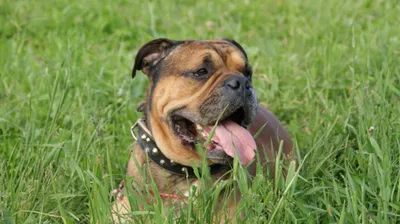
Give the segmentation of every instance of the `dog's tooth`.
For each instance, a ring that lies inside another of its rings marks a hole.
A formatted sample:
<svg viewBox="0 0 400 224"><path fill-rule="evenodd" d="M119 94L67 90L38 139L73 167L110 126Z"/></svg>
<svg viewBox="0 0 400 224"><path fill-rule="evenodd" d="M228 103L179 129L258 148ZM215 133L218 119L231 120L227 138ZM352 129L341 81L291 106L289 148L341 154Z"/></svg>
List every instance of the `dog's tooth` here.
<svg viewBox="0 0 400 224"><path fill-rule="evenodd" d="M196 129L200 131L204 130L203 129L203 127L201 125L197 124L196 125Z"/></svg>
<svg viewBox="0 0 400 224"><path fill-rule="evenodd" d="M203 139L203 140L207 140L208 136L206 132L204 130L203 132L202 130L201 135Z"/></svg>

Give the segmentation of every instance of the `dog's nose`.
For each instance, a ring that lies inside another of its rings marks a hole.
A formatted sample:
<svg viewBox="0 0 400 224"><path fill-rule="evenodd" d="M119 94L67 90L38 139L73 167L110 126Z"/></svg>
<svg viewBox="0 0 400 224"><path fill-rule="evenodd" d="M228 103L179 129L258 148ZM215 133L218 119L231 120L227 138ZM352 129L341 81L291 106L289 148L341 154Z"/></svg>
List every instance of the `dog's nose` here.
<svg viewBox="0 0 400 224"><path fill-rule="evenodd" d="M246 93L250 93L251 95L250 87L251 89L251 85L250 83L246 77L237 75L234 75L225 80L225 86L226 86L233 90L243 92L241 91L246 91Z"/></svg>

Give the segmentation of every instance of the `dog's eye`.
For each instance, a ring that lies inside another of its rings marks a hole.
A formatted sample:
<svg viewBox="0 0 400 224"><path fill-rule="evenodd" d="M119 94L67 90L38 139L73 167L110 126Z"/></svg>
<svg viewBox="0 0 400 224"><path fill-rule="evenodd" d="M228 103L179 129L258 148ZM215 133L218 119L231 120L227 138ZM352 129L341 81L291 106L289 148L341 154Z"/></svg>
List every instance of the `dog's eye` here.
<svg viewBox="0 0 400 224"><path fill-rule="evenodd" d="M193 73L195 76L201 76L209 74L208 73L207 69L203 68L200 69Z"/></svg>

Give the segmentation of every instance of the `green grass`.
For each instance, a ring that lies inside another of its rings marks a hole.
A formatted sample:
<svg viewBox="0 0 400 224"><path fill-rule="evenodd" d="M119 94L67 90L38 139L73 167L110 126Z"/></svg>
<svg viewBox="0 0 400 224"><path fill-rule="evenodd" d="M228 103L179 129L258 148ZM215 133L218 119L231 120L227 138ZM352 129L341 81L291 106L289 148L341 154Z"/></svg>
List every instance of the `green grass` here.
<svg viewBox="0 0 400 224"><path fill-rule="evenodd" d="M400 223L400 4L393 0L323 1L307 0L243 1L235 3L226 0L216 1L114 1L32 1L0 0L0 220L4 223L109 223L112 199L108 194L124 176L132 139L128 130L140 115L135 112L135 105L143 99L147 78L142 74L131 80L130 74L135 54L140 46L156 37L167 37L173 39L209 39L227 37L235 39L245 47L254 70L254 83L260 101L276 114L288 129L301 156L302 167L298 175L291 171L289 181L279 180L275 182L258 175L251 186L247 186L244 178L239 178L238 185L245 198L240 205L245 214L244 223L264 222L283 223ZM183 214L175 219L176 223L189 223L190 218L209 221L220 214L210 212L220 185L213 189L206 189L199 200L184 207ZM165 219L161 214L169 208L147 205L146 210L151 214L144 218L135 213L138 218L169 223L175 218L171 214ZM238 177L245 175L242 170L236 169ZM372 132L367 132L371 125L376 129Z"/></svg>

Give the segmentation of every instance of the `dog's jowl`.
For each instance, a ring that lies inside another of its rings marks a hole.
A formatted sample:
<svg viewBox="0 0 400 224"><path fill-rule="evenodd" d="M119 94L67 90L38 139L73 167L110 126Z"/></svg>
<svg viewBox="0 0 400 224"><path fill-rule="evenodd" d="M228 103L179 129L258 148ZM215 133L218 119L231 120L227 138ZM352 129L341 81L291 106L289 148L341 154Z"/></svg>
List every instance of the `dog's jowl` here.
<svg viewBox="0 0 400 224"><path fill-rule="evenodd" d="M187 199L191 185L197 185L199 176L195 174L193 166L200 167L204 162L208 166L213 180L230 177L226 174L231 168L235 156L243 166L248 168L250 175L255 175L256 162L261 164L273 179L276 157L281 141L283 145L283 154L286 158L296 159L292 152L292 144L286 131L275 116L257 102L257 96L252 84L252 70L245 51L241 45L229 39L199 41L195 40L177 41L166 39L156 39L144 45L137 54L131 76L135 77L138 69L147 75L150 81L144 102L139 108L143 115L131 129L136 141L127 169L127 180L134 181L132 193L146 189L151 176L164 203L179 202ZM131 210L128 198L121 193L131 186L127 181L114 191L118 196L113 209L115 221L126 220L125 214ZM234 213L235 203L230 203L230 213ZM197 151L199 145L205 149L204 154ZM155 195L148 194L150 204ZM257 138L252 137L258 132Z"/></svg>

